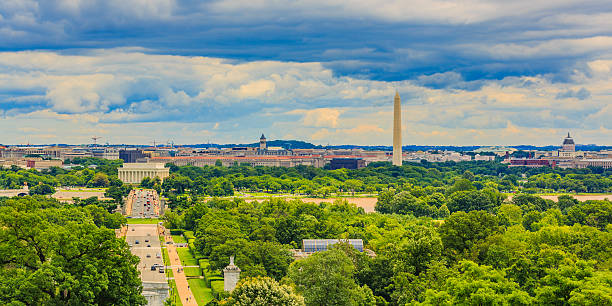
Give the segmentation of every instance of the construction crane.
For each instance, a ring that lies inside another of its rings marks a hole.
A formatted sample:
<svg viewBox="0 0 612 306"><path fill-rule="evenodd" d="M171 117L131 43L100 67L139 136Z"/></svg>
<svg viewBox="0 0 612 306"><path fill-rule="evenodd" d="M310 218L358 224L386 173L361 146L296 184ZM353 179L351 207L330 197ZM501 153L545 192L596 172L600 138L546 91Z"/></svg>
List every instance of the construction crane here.
<svg viewBox="0 0 612 306"><path fill-rule="evenodd" d="M93 145L96 146L97 144L97 140L100 139L101 139L101 137L95 136L91 137L91 138L93 141Z"/></svg>

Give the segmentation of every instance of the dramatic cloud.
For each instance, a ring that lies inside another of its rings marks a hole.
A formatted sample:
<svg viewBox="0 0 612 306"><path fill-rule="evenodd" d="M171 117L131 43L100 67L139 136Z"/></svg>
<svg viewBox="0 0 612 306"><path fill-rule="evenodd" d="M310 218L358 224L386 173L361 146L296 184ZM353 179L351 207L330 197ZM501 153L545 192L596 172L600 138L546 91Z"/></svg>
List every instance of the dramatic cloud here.
<svg viewBox="0 0 612 306"><path fill-rule="evenodd" d="M150 142L154 136L188 142L250 142L262 131L272 139L286 137L334 143L390 144L391 101L396 89L404 101L405 143L460 144L557 143L555 136L571 129L579 142L610 143L610 95L612 88L612 7L608 0L579 1L575 0L460 1L428 0L405 1L321 0L219 0L209 1L175 0L0 0L0 114L1 142L48 141L85 142L94 133L116 142Z"/></svg>
<svg viewBox="0 0 612 306"><path fill-rule="evenodd" d="M579 1L575 0L553 1L542 0L494 1L477 0L457 1L425 0L409 1L317 0L313 1L265 0L225 0L211 1L171 0L7 0L0 3L0 49L11 50L89 48L143 47L165 54L210 56L236 59L241 61L262 60L320 62L338 74L371 79L396 81L452 72L456 74L441 80L423 80L424 84L451 86L448 82L460 82L458 88L471 89L463 82L481 79L499 79L509 76L556 74L562 80L567 68L580 61L593 59L610 52L612 44L612 5L606 0Z"/></svg>
<svg viewBox="0 0 612 306"><path fill-rule="evenodd" d="M300 63L269 61L233 62L216 58L175 56L148 54L135 50L116 49L112 50L94 50L74 55L58 52L29 51L0 53L0 109L2 113L3 142L23 142L24 137L39 141L49 141L50 126L60 139L85 140L96 133L118 142L129 142L136 139L147 142L153 137L172 139L178 142L205 142L211 140L230 142L252 142L252 136L264 132L272 139L285 136L327 143L387 144L391 129L391 104L395 90L399 90L403 98L405 143L523 143L515 136L501 138L494 135L512 135L511 131L542 129L556 132L538 135L536 143L554 143L550 136L571 129L574 134L611 128L608 94L612 89L612 61L599 60L580 64L570 77L574 83L555 83L545 76L527 77L508 77L501 80L480 80L478 86L465 89L442 85L449 79L457 78L451 74L426 76L413 81L389 82L357 79L335 75L320 63ZM609 136L591 136L590 142L609 143ZM423 82L440 82L434 89Z"/></svg>

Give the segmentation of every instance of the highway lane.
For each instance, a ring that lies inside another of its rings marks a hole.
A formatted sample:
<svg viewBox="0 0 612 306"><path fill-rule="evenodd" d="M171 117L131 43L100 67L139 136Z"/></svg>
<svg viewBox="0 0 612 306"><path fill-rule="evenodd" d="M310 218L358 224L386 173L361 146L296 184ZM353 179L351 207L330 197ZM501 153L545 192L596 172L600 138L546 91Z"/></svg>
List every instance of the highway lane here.
<svg viewBox="0 0 612 306"><path fill-rule="evenodd" d="M161 210L161 206L159 196L155 190L149 189L135 189L129 195L131 198L129 202L131 203L130 211L128 211L129 216L133 218L158 218L160 214Z"/></svg>

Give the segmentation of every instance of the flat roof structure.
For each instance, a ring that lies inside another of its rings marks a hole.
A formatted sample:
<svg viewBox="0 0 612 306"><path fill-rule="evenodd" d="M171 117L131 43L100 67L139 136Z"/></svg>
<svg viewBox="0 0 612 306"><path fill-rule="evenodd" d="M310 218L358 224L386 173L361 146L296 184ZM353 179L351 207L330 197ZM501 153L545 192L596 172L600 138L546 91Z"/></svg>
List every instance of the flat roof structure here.
<svg viewBox="0 0 612 306"><path fill-rule="evenodd" d="M335 244L342 242L348 243L352 245L356 249L361 252L363 252L363 239L304 239L302 242L302 251L307 253L314 252L325 251Z"/></svg>

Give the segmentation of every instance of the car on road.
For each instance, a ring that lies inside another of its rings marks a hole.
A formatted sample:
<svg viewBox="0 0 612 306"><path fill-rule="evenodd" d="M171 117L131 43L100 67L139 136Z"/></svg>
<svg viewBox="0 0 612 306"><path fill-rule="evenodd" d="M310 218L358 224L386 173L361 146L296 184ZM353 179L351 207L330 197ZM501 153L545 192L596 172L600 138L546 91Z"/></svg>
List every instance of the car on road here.
<svg viewBox="0 0 612 306"><path fill-rule="evenodd" d="M147 247L151 247L150 243L149 245L148 243Z"/></svg>
<svg viewBox="0 0 612 306"><path fill-rule="evenodd" d="M160 266L158 270L159 270L159 273L164 273L164 267L162 266Z"/></svg>
<svg viewBox="0 0 612 306"><path fill-rule="evenodd" d="M139 244L139 240L135 240L135 244Z"/></svg>
<svg viewBox="0 0 612 306"><path fill-rule="evenodd" d="M151 256L152 255L148 254L147 253L146 258L150 258Z"/></svg>

